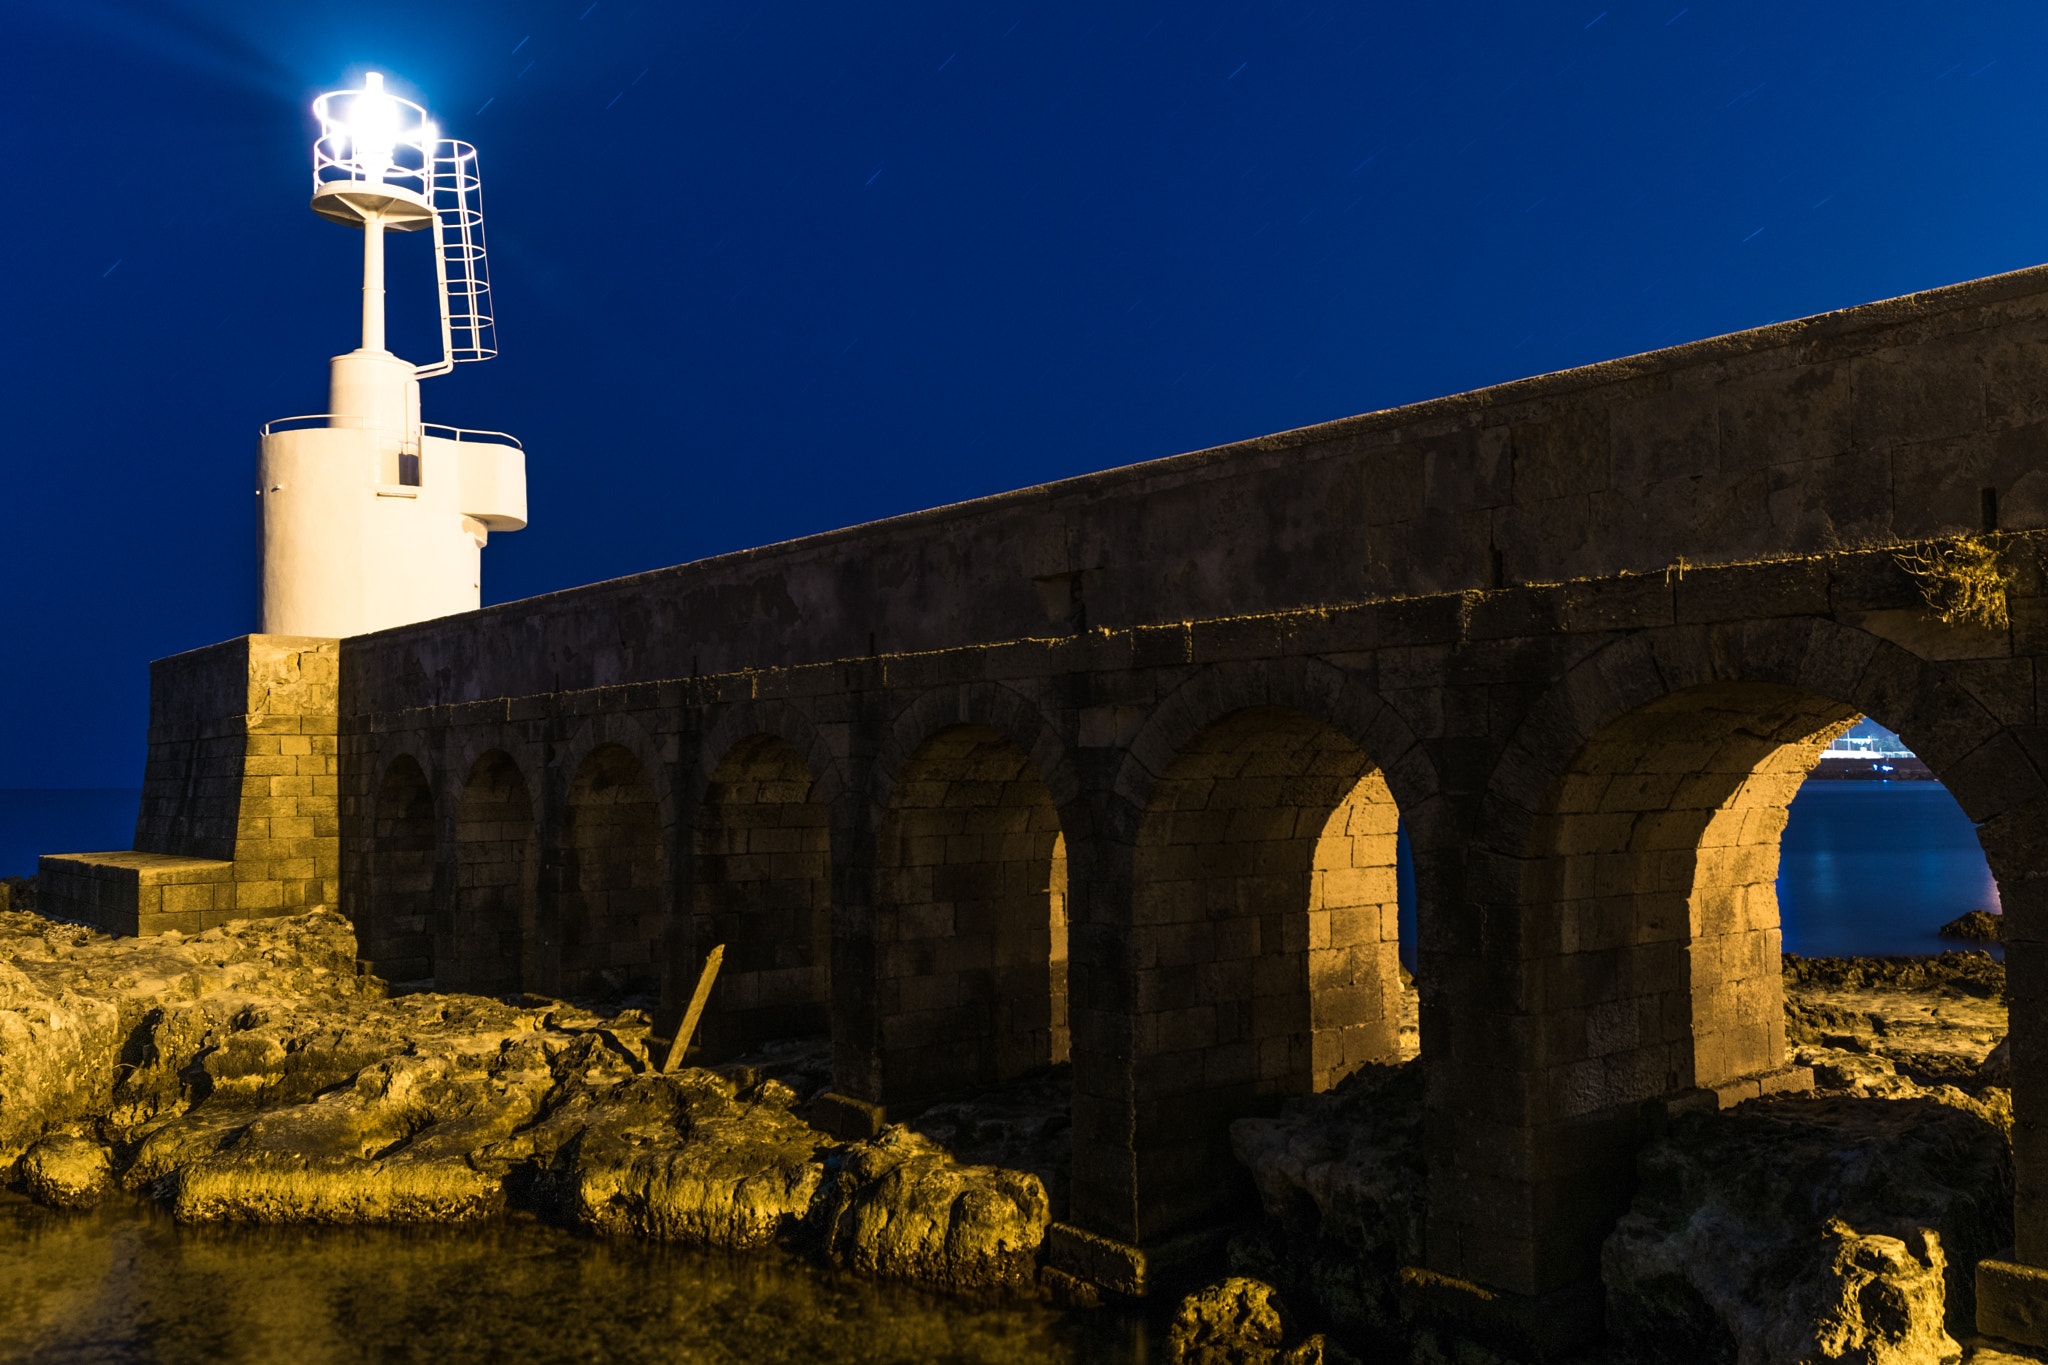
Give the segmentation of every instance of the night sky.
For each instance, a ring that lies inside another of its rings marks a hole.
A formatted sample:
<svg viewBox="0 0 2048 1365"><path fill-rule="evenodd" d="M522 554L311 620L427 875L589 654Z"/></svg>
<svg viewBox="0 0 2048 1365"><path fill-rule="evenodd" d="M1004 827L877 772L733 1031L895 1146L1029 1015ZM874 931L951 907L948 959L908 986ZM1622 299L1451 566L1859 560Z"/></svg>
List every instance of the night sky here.
<svg viewBox="0 0 2048 1365"><path fill-rule="evenodd" d="M532 526L485 551L485 601L504 600L2030 265L2044 259L2048 6L1599 0L1581 4L632 3L11 3L0 8L0 123L10 150L4 275L5 663L0 665L0 787L139 785L150 659L244 633L255 626L255 431L264 420L325 410L326 357L355 346L361 238L310 213L310 99L376 68L479 150L502 356L425 385L427 420L514 432L528 447ZM393 349L435 359L427 244L393 239Z"/></svg>

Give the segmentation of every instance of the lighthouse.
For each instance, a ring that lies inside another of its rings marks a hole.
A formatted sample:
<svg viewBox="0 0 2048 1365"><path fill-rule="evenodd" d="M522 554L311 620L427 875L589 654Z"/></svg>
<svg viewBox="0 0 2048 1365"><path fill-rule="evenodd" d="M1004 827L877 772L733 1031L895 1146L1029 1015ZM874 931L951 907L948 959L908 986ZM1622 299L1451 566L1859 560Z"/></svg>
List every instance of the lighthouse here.
<svg viewBox="0 0 2048 1365"><path fill-rule="evenodd" d="M261 429L257 493L261 507L260 631L265 634L346 637L475 609L480 605L482 552L491 534L520 530L526 525L524 452L509 435L423 422L420 381L496 354L475 147L443 136L423 108L386 90L381 73L370 72L361 89L323 94L312 105L320 127L313 154L313 211L363 234L361 345L331 359L328 412L273 421ZM431 233L443 355L432 363L416 364L388 351L385 334L385 256L387 233Z"/></svg>

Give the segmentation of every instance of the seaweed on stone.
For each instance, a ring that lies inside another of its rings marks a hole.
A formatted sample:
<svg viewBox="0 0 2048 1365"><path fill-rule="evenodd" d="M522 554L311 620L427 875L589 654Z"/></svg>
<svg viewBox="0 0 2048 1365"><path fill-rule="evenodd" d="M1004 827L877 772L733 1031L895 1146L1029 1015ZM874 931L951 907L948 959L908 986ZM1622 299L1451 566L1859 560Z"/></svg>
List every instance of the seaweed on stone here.
<svg viewBox="0 0 2048 1365"><path fill-rule="evenodd" d="M2003 630L2009 623L2007 589L2013 574L2002 566L1993 537L1963 536L1927 544L1916 553L1897 552L1895 561L1915 581L1929 610L1945 625L1974 625Z"/></svg>

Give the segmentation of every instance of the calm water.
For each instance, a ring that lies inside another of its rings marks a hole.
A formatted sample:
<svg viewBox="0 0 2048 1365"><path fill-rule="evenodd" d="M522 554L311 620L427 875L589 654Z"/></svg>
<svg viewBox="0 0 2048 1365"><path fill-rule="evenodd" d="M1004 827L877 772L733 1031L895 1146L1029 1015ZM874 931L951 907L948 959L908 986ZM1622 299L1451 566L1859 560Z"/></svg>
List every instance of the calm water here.
<svg viewBox="0 0 2048 1365"><path fill-rule="evenodd" d="M1962 945L1936 937L1935 929L1969 910L1999 910L1997 891L1970 821L1940 783L1827 781L1806 784L1793 804L1783 838L1778 886L1785 951L1812 956L1935 953Z"/></svg>
<svg viewBox="0 0 2048 1365"><path fill-rule="evenodd" d="M1936 929L1970 910L1999 910L1997 891L1970 821L1940 783L1824 781L1805 784L1792 805L1782 842L1778 887L1785 951L1811 956L1930 954L1961 947L1985 947L2002 958L2002 947L1941 940ZM1412 969L1415 964L1414 883L1405 829L1398 842L1397 885L1400 898L1401 958Z"/></svg>
<svg viewBox="0 0 2048 1365"><path fill-rule="evenodd" d="M247 1228L179 1227L155 1208L124 1200L90 1214L49 1213L15 1196L0 1195L0 1363L149 1362L155 1365L350 1365L365 1363L568 1362L853 1365L857 1362L1124 1365L1145 1359L1145 1324L1123 1315L1062 1313L1037 1305L977 1305L867 1281L771 1254L736 1257L585 1239L518 1217L467 1229Z"/></svg>

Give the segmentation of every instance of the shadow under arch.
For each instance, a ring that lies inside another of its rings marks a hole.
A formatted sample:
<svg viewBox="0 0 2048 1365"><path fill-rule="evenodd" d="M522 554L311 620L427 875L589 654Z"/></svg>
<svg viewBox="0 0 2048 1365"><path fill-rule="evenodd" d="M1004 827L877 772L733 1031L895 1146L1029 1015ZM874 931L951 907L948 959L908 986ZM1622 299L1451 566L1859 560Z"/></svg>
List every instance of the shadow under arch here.
<svg viewBox="0 0 2048 1365"><path fill-rule="evenodd" d="M530 790L513 757L495 748L478 757L467 776L455 819L455 884L449 928L438 954L436 980L441 990L500 995L519 991L533 984L533 953L538 866L535 812Z"/></svg>
<svg viewBox="0 0 2048 1365"><path fill-rule="evenodd" d="M638 757L624 745L606 741L584 756L569 784L554 888L560 950L556 989L564 995L596 995L659 989L662 958L663 904L667 888L661 814L651 779Z"/></svg>
<svg viewBox="0 0 2048 1365"><path fill-rule="evenodd" d="M1059 814L1034 761L1011 738L987 725L965 724L942 728L919 745L895 776L876 845L873 921L880 1102L894 1104L919 1101L999 1083L1068 1059L1066 855Z"/></svg>
<svg viewBox="0 0 2048 1365"><path fill-rule="evenodd" d="M1138 829L1132 867L1133 1051L1138 1226L1147 1242L1214 1221L1240 1194L1227 1132L1233 1119L1272 1111L1284 1097L1326 1090L1362 1065L1398 1059L1400 1018L1396 852L1399 814L1382 771L1356 743L1322 720L1270 704L1236 710L1196 734L1158 777Z"/></svg>
<svg viewBox="0 0 2048 1365"><path fill-rule="evenodd" d="M364 952L377 974L388 981L407 983L435 978L434 892L438 834L432 786L416 757L402 753L390 760L379 782L373 807L370 912L364 934Z"/></svg>
<svg viewBox="0 0 2048 1365"><path fill-rule="evenodd" d="M697 807L690 915L700 958L712 945L725 944L727 952L702 1024L701 1043L706 1059L717 1060L771 1039L822 1034L829 1030L831 920L830 811L802 754L781 735L757 732L734 743L722 756Z"/></svg>

